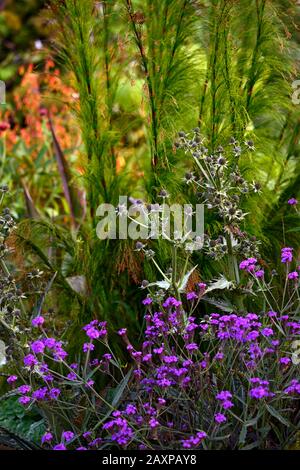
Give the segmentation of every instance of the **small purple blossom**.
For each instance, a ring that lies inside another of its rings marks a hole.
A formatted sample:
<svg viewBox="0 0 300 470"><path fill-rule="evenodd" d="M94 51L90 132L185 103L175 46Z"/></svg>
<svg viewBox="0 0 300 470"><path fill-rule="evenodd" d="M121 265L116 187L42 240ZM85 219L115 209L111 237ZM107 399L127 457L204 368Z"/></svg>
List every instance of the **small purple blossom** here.
<svg viewBox="0 0 300 470"><path fill-rule="evenodd" d="M18 379L19 378L15 375L12 375L7 378L7 383L10 384L11 384L17 381Z"/></svg>
<svg viewBox="0 0 300 470"><path fill-rule="evenodd" d="M289 205L296 205L298 204L298 200L293 197L289 199L288 202Z"/></svg>
<svg viewBox="0 0 300 470"><path fill-rule="evenodd" d="M281 250L281 262L284 263L288 263L292 262L293 256L293 248L289 247L286 247Z"/></svg>
<svg viewBox="0 0 300 470"><path fill-rule="evenodd" d="M297 271L292 271L294 272L290 272L288 275L288 278L289 280L298 279L299 275Z"/></svg>
<svg viewBox="0 0 300 470"><path fill-rule="evenodd" d="M223 423L227 421L227 419L225 415L221 413L216 413L214 417L216 423L217 422L219 424Z"/></svg>
<svg viewBox="0 0 300 470"><path fill-rule="evenodd" d="M18 392L22 394L26 394L30 392L31 390L31 386L27 385L23 385L18 388Z"/></svg>
<svg viewBox="0 0 300 470"><path fill-rule="evenodd" d="M44 317L40 316L35 317L32 321L32 323L31 321L33 327L39 327L43 325L45 321Z"/></svg>
<svg viewBox="0 0 300 470"><path fill-rule="evenodd" d="M54 451L63 451L67 450L65 445L62 443L55 445L53 448Z"/></svg>
<svg viewBox="0 0 300 470"><path fill-rule="evenodd" d="M38 364L38 362L34 355L32 354L28 354L28 355L24 357L24 365L27 367L32 367L37 364Z"/></svg>
<svg viewBox="0 0 300 470"><path fill-rule="evenodd" d="M50 442L53 438L53 435L49 432L47 432L42 436L41 441L42 444Z"/></svg>
<svg viewBox="0 0 300 470"><path fill-rule="evenodd" d="M23 405L28 405L26 404L30 403L31 399L29 396L23 396L19 398L18 401L19 403Z"/></svg>
<svg viewBox="0 0 300 470"><path fill-rule="evenodd" d="M68 443L69 442L74 438L74 433L71 431L63 431L62 434L62 439L66 442Z"/></svg>

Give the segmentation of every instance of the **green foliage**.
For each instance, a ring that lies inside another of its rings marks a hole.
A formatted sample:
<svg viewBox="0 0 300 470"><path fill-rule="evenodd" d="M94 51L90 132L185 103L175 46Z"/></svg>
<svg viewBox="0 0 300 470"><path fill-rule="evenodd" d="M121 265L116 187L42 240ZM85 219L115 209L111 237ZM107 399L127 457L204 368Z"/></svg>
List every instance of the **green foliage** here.
<svg viewBox="0 0 300 470"><path fill-rule="evenodd" d="M35 410L28 411L22 405L18 403L18 397L11 397L1 401L0 412L0 427L1 427L29 441L40 443L41 437L45 431L45 423L40 414Z"/></svg>

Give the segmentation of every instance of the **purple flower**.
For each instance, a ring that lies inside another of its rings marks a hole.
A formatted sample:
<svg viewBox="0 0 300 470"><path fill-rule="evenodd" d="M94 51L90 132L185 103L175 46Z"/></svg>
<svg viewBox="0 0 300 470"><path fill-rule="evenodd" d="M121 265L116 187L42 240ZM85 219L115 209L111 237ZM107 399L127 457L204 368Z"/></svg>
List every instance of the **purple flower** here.
<svg viewBox="0 0 300 470"><path fill-rule="evenodd" d="M71 431L63 431L62 435L62 439L63 439L67 442L71 441L74 437L74 433Z"/></svg>
<svg viewBox="0 0 300 470"><path fill-rule="evenodd" d="M199 432L195 435L197 436L192 436L189 438L182 441L182 444L183 448L188 449L199 446L199 445L202 441L202 440L206 438L206 433L202 431Z"/></svg>
<svg viewBox="0 0 300 470"><path fill-rule="evenodd" d="M153 301L151 297L146 297L142 302L143 305L150 305L152 302Z"/></svg>
<svg viewBox="0 0 300 470"><path fill-rule="evenodd" d="M261 334L266 337L272 336L274 333L272 329L273 328L265 328L261 330Z"/></svg>
<svg viewBox="0 0 300 470"><path fill-rule="evenodd" d="M224 400L222 403L222 407L225 409L229 409L233 407L235 405L231 402L233 401L228 400Z"/></svg>
<svg viewBox="0 0 300 470"><path fill-rule="evenodd" d="M199 286L200 291L202 291L206 289L207 285L208 284L204 283L200 282L202 283L198 283L198 288Z"/></svg>
<svg viewBox="0 0 300 470"><path fill-rule="evenodd" d="M292 262L293 256L293 252L292 254L293 248L289 247L286 247L281 250L281 262L284 263L288 263Z"/></svg>
<svg viewBox="0 0 300 470"><path fill-rule="evenodd" d="M288 275L288 279L293 280L293 279L297 279L299 276L298 272L296 271L292 272L291 271Z"/></svg>
<svg viewBox="0 0 300 470"><path fill-rule="evenodd" d="M127 406L125 410L125 413L128 415L135 415L137 412L137 410L135 406L131 404L127 405Z"/></svg>
<svg viewBox="0 0 300 470"><path fill-rule="evenodd" d="M67 450L64 444L62 443L55 445L53 448L54 451L63 451Z"/></svg>
<svg viewBox="0 0 300 470"><path fill-rule="evenodd" d="M41 441L42 444L50 442L53 438L53 435L49 432L47 432L42 436Z"/></svg>
<svg viewBox="0 0 300 470"><path fill-rule="evenodd" d="M215 355L214 359L217 360L223 360L224 356L225 355L221 352L219 352Z"/></svg>
<svg viewBox="0 0 300 470"><path fill-rule="evenodd" d="M253 387L255 388L250 389L249 394L251 398L258 399L259 399L270 396L268 390L264 387L260 385L257 387Z"/></svg>
<svg viewBox="0 0 300 470"><path fill-rule="evenodd" d="M23 396L19 398L18 401L19 403L23 405L27 405L31 400L32 399L28 396Z"/></svg>
<svg viewBox="0 0 300 470"><path fill-rule="evenodd" d="M89 338L94 339L98 339L100 335L98 330L96 328L92 327L91 327L86 330L86 334Z"/></svg>
<svg viewBox="0 0 300 470"><path fill-rule="evenodd" d="M83 352L93 351L95 349L95 345L92 343L84 343L83 348Z"/></svg>
<svg viewBox="0 0 300 470"><path fill-rule="evenodd" d="M43 387L43 388L38 389L33 392L31 397L37 400L43 400L47 398L47 394L48 390L47 387Z"/></svg>
<svg viewBox="0 0 300 470"><path fill-rule="evenodd" d="M18 390L19 393L24 394L29 393L31 390L31 386L27 385L23 385L19 387Z"/></svg>
<svg viewBox="0 0 300 470"><path fill-rule="evenodd" d="M125 328L123 328L119 330L118 333L119 336L125 336L127 333L127 329Z"/></svg>
<svg viewBox="0 0 300 470"><path fill-rule="evenodd" d="M176 298L172 297L168 297L163 304L163 305L164 308L168 308L173 306L174 307L179 307L181 305L181 301L178 301Z"/></svg>
<svg viewBox="0 0 300 470"><path fill-rule="evenodd" d="M198 348L198 347L196 343L190 343L186 345L186 349L191 352L199 349Z"/></svg>
<svg viewBox="0 0 300 470"><path fill-rule="evenodd" d="M47 347L49 349L53 349L56 345L57 342L56 341L54 338L46 338L43 340L45 347Z"/></svg>
<svg viewBox="0 0 300 470"><path fill-rule="evenodd" d="M193 292L188 292L186 296L187 298L187 300L193 300L198 298L197 294L196 293L192 291Z"/></svg>
<svg viewBox="0 0 300 470"><path fill-rule="evenodd" d="M257 259L255 258L249 258L245 260L244 260L240 263L239 267L241 270L245 270L252 271L255 267L254 265L257 263Z"/></svg>
<svg viewBox="0 0 300 470"><path fill-rule="evenodd" d="M37 327L41 326L43 325L45 321L44 317L40 316L38 316L34 318L31 323L32 323L32 326Z"/></svg>
<svg viewBox="0 0 300 470"><path fill-rule="evenodd" d="M18 380L18 377L16 375L12 375L7 378L7 383L10 384L11 384Z"/></svg>
<svg viewBox="0 0 300 470"><path fill-rule="evenodd" d="M32 343L31 344L31 348L32 352L36 354L43 353L45 348L43 341L39 340L37 340Z"/></svg>
<svg viewBox="0 0 300 470"><path fill-rule="evenodd" d="M279 364L288 365L291 361L292 360L288 357L282 357L283 358L280 358L279 362L281 363Z"/></svg>
<svg viewBox="0 0 300 470"><path fill-rule="evenodd" d="M36 358L31 354L28 354L28 355L24 357L24 365L27 367L31 367L37 364L38 362Z"/></svg>
<svg viewBox="0 0 300 470"><path fill-rule="evenodd" d="M226 422L227 420L226 416L225 415L221 413L216 413L214 417L215 421L216 422L220 424Z"/></svg>
<svg viewBox="0 0 300 470"><path fill-rule="evenodd" d="M149 422L150 427L153 429L159 426L160 423L153 417L152 417Z"/></svg>
<svg viewBox="0 0 300 470"><path fill-rule="evenodd" d="M232 398L232 396L231 392L227 391L223 391L219 392L216 396L216 400L217 399L221 401L226 400L230 398Z"/></svg>
<svg viewBox="0 0 300 470"><path fill-rule="evenodd" d="M273 311L269 311L268 314L269 317L272 318L277 316L279 314L277 312Z"/></svg>
<svg viewBox="0 0 300 470"><path fill-rule="evenodd" d="M72 371L73 372L71 372L67 374L67 378L72 381L74 381L78 378L77 377L76 373Z"/></svg>
<svg viewBox="0 0 300 470"><path fill-rule="evenodd" d="M254 274L256 278L260 278L264 277L264 270L262 269L259 270L254 273Z"/></svg>
<svg viewBox="0 0 300 470"><path fill-rule="evenodd" d="M53 388L51 389L50 389L49 393L49 397L53 399L57 399L61 392L61 390L57 388Z"/></svg>
<svg viewBox="0 0 300 470"><path fill-rule="evenodd" d="M167 364L171 364L176 363L178 362L178 358L176 356L172 356L172 355L170 356L165 356L163 357L163 361Z"/></svg>
<svg viewBox="0 0 300 470"><path fill-rule="evenodd" d="M289 198L288 203L290 205L297 205L298 203L297 199L295 199L294 197L290 199Z"/></svg>

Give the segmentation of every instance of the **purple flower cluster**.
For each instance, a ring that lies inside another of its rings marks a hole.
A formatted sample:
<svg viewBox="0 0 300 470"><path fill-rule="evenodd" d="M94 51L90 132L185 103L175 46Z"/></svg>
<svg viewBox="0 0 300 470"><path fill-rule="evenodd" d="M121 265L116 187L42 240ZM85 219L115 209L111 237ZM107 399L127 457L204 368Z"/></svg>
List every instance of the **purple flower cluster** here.
<svg viewBox="0 0 300 470"><path fill-rule="evenodd" d="M88 324L83 327L83 329L88 337L92 340L99 339L103 339L107 336L107 332L106 325L107 327L107 322L101 322L97 320L93 320Z"/></svg>
<svg viewBox="0 0 300 470"><path fill-rule="evenodd" d="M250 379L250 381L252 388L250 388L249 392L249 396L254 399L260 399L265 398L272 397L274 394L269 391L269 382L266 380L262 380L257 377L255 377Z"/></svg>
<svg viewBox="0 0 300 470"><path fill-rule="evenodd" d="M195 448L199 447L201 443L206 437L207 436L205 432L201 431L194 436L189 437L189 438L182 441L182 445L184 449L188 449Z"/></svg>
<svg viewBox="0 0 300 470"><path fill-rule="evenodd" d="M293 258L293 248L289 247L284 247L286 248L282 248L281 253L281 262L284 263L288 263L292 262Z"/></svg>
<svg viewBox="0 0 300 470"><path fill-rule="evenodd" d="M300 335L300 321L295 315L273 310L257 313L212 313L204 316L189 302L200 298L205 289L204 285L187 294L187 303L170 296L159 302L149 297L143 302L146 306L144 338L139 347L131 344L127 329L123 328L118 331L133 365L130 381L124 389L118 410L104 405L112 400L99 393L95 384L97 372L111 377L119 364L108 344L106 323L94 320L82 328L89 340L83 344L84 364L67 362L68 355L63 342L42 335L43 328L34 329L40 336L29 343L30 350L24 358L24 374L29 376L31 381L15 388L23 405L32 404L57 407L56 400L69 401L78 396L82 396L86 403L99 403L96 417L91 409L91 428L64 431L57 442L51 429L42 436L42 444L55 450L74 448L78 450L96 449L117 446L124 448L148 448L149 442L154 449L158 444L186 449L210 447L210 433L222 436L224 427L228 428L228 434L241 428L239 416L245 420L256 414L258 406L281 406L283 398L292 402L284 406L287 411L297 407L294 403L300 394L300 383L289 353L291 342ZM240 268L258 277L260 269L255 258L249 258L241 262ZM292 249L285 248L282 253L285 262L292 262ZM100 341L103 347L108 349L101 357L97 357L96 341ZM103 417L103 425L94 431L94 422ZM11 375L7 381L13 385L20 378ZM119 365L120 374L124 375L123 366ZM186 305L194 314L189 314L185 309ZM40 327L42 323L34 325Z"/></svg>
<svg viewBox="0 0 300 470"><path fill-rule="evenodd" d="M114 419L106 422L103 426L103 430L110 432L110 437L113 442L115 442L121 446L126 446L132 440L134 436L134 432L132 428L128 424L127 420L122 416L121 412L113 412Z"/></svg>

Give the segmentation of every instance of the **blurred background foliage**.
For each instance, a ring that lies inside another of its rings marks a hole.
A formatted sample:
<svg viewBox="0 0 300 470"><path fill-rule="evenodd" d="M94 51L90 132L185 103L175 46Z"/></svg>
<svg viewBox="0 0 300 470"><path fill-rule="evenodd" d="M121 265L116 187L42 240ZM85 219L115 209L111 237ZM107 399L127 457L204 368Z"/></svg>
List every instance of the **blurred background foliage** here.
<svg viewBox="0 0 300 470"><path fill-rule="evenodd" d="M44 0L0 0L0 35L1 39L0 62L0 79L5 81L8 89L12 89L18 80L18 69L21 64L35 62L41 58L39 51L41 46L40 42L46 37L43 18L39 15L41 10L45 5Z"/></svg>

